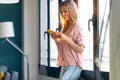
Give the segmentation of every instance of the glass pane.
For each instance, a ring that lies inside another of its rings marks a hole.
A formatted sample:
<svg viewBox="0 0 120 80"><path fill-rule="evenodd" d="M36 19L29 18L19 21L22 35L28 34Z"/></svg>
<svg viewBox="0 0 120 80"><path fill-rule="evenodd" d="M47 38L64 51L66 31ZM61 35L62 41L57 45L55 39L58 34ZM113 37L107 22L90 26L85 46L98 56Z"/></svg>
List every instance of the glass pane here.
<svg viewBox="0 0 120 80"><path fill-rule="evenodd" d="M79 20L81 24L81 26L82 26L84 30L86 43L86 47L84 52L83 55L84 53L84 58L83 69L88 70L93 70L93 28L92 30L93 27L91 23L90 25L91 29L89 32L88 27L88 20L91 19L92 19L93 11L93 0L79 0L79 6L78 4L79 8L79 12L80 20Z"/></svg>
<svg viewBox="0 0 120 80"><path fill-rule="evenodd" d="M99 47L99 56L101 60L100 70L103 71L109 71L109 12L110 4L110 0L99 0L99 38L100 36L99 40L100 38Z"/></svg>
<svg viewBox="0 0 120 80"><path fill-rule="evenodd" d="M55 31L57 27L58 29L58 10L59 8L58 7L59 3L58 5L58 0L50 0L50 29L51 29ZM55 67L57 67L57 58L58 52L57 51L57 47L53 39L50 38L50 66Z"/></svg>
<svg viewBox="0 0 120 80"><path fill-rule="evenodd" d="M48 48L47 43L47 36L44 36L44 33L47 29L47 5L43 5L46 4L47 4L47 0L41 0L40 5L40 64L42 65L46 65L46 67L48 63L47 62L47 46ZM43 17L43 15L44 15L44 16ZM45 37L45 38L44 39L44 37Z"/></svg>

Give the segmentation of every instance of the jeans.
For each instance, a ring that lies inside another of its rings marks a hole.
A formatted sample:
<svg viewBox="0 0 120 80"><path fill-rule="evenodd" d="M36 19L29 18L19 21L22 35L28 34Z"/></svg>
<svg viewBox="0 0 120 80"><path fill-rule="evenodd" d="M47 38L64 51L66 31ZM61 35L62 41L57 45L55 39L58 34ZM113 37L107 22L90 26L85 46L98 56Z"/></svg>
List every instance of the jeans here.
<svg viewBox="0 0 120 80"><path fill-rule="evenodd" d="M77 66L64 66L66 67L62 67L61 70L59 80L78 80L80 77L82 72L82 68L81 68Z"/></svg>

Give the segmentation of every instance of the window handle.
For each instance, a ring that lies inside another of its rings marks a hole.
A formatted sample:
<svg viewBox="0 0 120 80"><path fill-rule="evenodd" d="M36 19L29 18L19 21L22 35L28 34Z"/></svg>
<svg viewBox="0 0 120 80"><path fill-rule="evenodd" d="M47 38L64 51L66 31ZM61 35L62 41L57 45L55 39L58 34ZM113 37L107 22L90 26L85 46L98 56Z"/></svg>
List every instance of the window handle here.
<svg viewBox="0 0 120 80"><path fill-rule="evenodd" d="M44 34L44 40L47 33L48 36L48 31L45 31Z"/></svg>
<svg viewBox="0 0 120 80"><path fill-rule="evenodd" d="M89 19L88 22L88 30L90 31L91 30L90 23L91 22L92 22L93 28L96 32L97 28L97 15L95 14L94 13L92 19Z"/></svg>
<svg viewBox="0 0 120 80"><path fill-rule="evenodd" d="M59 28L56 28L56 32L60 32L61 31L61 27L57 27Z"/></svg>
<svg viewBox="0 0 120 80"><path fill-rule="evenodd" d="M93 22L93 19L89 19L88 22L88 29L90 32L90 22Z"/></svg>

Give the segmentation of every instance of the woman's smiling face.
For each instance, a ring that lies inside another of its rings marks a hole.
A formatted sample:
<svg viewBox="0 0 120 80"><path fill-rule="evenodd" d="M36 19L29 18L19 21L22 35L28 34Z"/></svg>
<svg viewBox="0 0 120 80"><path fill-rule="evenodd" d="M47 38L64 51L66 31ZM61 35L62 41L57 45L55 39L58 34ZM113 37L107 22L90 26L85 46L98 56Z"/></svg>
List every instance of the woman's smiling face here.
<svg viewBox="0 0 120 80"><path fill-rule="evenodd" d="M61 16L63 17L65 21L69 21L70 19L70 14L67 7L65 6L61 6L60 9Z"/></svg>

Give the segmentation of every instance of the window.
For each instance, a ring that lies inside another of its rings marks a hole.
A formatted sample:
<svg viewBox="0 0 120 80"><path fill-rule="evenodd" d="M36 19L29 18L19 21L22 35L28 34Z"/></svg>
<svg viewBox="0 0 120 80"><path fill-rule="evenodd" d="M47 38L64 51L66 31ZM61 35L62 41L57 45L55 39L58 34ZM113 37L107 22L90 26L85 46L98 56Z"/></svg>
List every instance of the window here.
<svg viewBox="0 0 120 80"><path fill-rule="evenodd" d="M40 64L42 65L46 65L47 67L49 62L50 61L50 68L51 67L59 67L55 64L57 64L57 56L58 54L56 45L54 41L49 37L44 36L44 32L47 31L48 27L49 28L53 30L57 30L55 29L58 28L58 11L59 7L58 9L59 4L58 0L50 0L49 3L47 3L47 0L43 0L42 2L41 0L41 6L40 10L41 12L40 17L41 15L40 24L41 27L40 32L40 44L41 48L40 53ZM80 1L79 8L80 20L79 20L81 24L81 25L85 31L85 37L90 39L85 39L87 43L85 43L89 46L86 46L86 48L85 53L84 51L85 57L84 62L85 64L83 65L84 69L91 70L93 70L93 64L90 63L93 63L93 33L92 28L90 32L88 29L88 20L92 18L93 10L93 1L91 0L78 0ZM87 5L87 6L83 4L86 4L86 1L89 1ZM48 38L50 39L49 44L48 43ZM48 4L50 5L42 5L44 4ZM48 61L48 56L49 58L51 60L49 60ZM48 10L50 14L46 14L48 13ZM48 46L49 48L51 50L48 50ZM49 19L49 23L48 21ZM48 54L49 52L49 56Z"/></svg>
<svg viewBox="0 0 120 80"><path fill-rule="evenodd" d="M58 29L58 19L59 21L58 16L59 18L58 11L59 7L57 6L59 6L58 1L58 0L50 0L50 29L54 30L55 31L57 27ZM57 58L58 52L57 51L57 47L53 39L50 38L50 66L53 67L57 67Z"/></svg>
<svg viewBox="0 0 120 80"><path fill-rule="evenodd" d="M92 18L93 10L93 2L94 1L90 0L89 1L88 3L90 4L87 4L87 6L83 4L86 4L86 1L87 1L89 0L84 0L80 0L79 8L80 14L79 12L80 16L80 20L79 20L81 24L81 25L83 28L85 32L85 35L86 39L85 39L87 43L85 43L89 46L86 46L86 48L84 52L85 56L84 54L85 57L84 62L85 64L83 66L84 69L89 70L93 70L93 64L90 63L93 63L93 33L92 28L90 32L88 29L88 20ZM55 30L58 26L58 4L55 4L59 2L56 0L51 0L50 3L50 29ZM50 66L53 67L58 67L56 66L57 62L57 56L58 54L56 45L54 41L50 38Z"/></svg>
<svg viewBox="0 0 120 80"><path fill-rule="evenodd" d="M55 42L49 37L51 36L45 36L44 33L49 28L55 31L58 26L58 18L59 12L58 14L59 4L59 0L41 0L40 3L41 3L40 6L40 25L41 26L40 29L40 64L43 65L48 66L48 63L50 67L59 67L55 64L57 64L57 54L58 56L57 48ZM93 63L94 56L93 42L94 44L93 37L93 26L91 22L90 25L90 32L88 29L88 20L91 19L92 19L93 11L93 0L78 0L79 17L80 17L79 21L84 30L86 43L86 48L83 54L84 54L84 60L83 69L88 70L92 70L93 72L94 66L94 61ZM99 21L97 27L99 27L99 32L98 30L99 36L99 58L101 59L100 70L103 71L109 71L109 17L109 0L99 0L99 8L98 12L99 16L98 21ZM46 4L48 5L43 5Z"/></svg>
<svg viewBox="0 0 120 80"><path fill-rule="evenodd" d="M110 47L109 40L109 14L110 4L110 0L99 0L99 41L100 39L99 44L99 55L101 62L100 69L101 71L105 71L109 72L109 52L110 54L109 49L109 45Z"/></svg>
<svg viewBox="0 0 120 80"><path fill-rule="evenodd" d="M81 25L84 30L85 38L86 42L85 40L86 44L86 47L83 54L84 54L84 58L83 69L88 70L93 70L93 31L92 27L93 28L92 24L90 24L91 28L91 29L89 32L88 27L88 20L91 19L92 19L93 9L93 0L79 0L79 4L78 5L79 11L80 21Z"/></svg>
<svg viewBox="0 0 120 80"><path fill-rule="evenodd" d="M47 0L41 0L40 3L40 52L39 50L40 54L39 52L40 56L39 60L40 58L39 62L40 60L40 65L46 65L47 67L48 64L47 57L48 59L47 50L48 52L47 47L48 47L47 42L48 37L45 36L44 33L47 29L48 24L47 26L48 23L47 22L48 15L47 14L48 10L47 12L47 5L43 5L46 4L47 4Z"/></svg>
<svg viewBox="0 0 120 80"><path fill-rule="evenodd" d="M43 0L41 1L40 2L40 18L41 16L40 21L40 27L41 25L40 30L40 65L43 65L53 67L58 67L56 66L58 51L57 53L57 48L55 43L54 40L52 40L50 36L46 35L45 32L49 29L53 30L55 31L57 27L58 29L58 9L59 9L58 7L59 3L58 5L58 0ZM46 4L48 5L43 5Z"/></svg>

